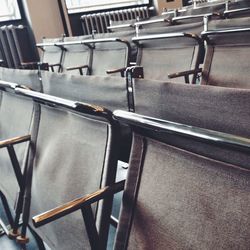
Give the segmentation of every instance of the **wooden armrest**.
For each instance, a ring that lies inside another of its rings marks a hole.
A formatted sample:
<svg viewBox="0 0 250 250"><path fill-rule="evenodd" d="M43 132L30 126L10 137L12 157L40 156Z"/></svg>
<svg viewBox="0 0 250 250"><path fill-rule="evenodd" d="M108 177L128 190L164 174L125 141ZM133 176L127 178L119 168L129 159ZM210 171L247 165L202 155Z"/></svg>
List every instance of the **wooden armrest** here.
<svg viewBox="0 0 250 250"><path fill-rule="evenodd" d="M109 74L123 72L126 70L126 67L124 67L122 68L110 70L107 70L106 73Z"/></svg>
<svg viewBox="0 0 250 250"><path fill-rule="evenodd" d="M195 70L197 69L185 71L173 73L174 74L168 74L168 78L170 78L170 79L179 77L188 76L188 75L197 73L202 72L202 70L200 67L199 69Z"/></svg>
<svg viewBox="0 0 250 250"><path fill-rule="evenodd" d="M69 71L71 70L84 69L85 68L89 69L89 65L83 65L81 66L69 67L65 69Z"/></svg>
<svg viewBox="0 0 250 250"><path fill-rule="evenodd" d="M33 217L32 220L35 227L39 227L69 214L85 206L91 205L91 204L100 200L106 197L114 194L123 190L124 188L125 181L121 181L114 184L115 185L105 187L95 192L80 198L78 198L62 205L50 210L38 215Z"/></svg>
<svg viewBox="0 0 250 250"><path fill-rule="evenodd" d="M14 145L20 143L28 141L30 141L31 137L31 135L26 135L24 136L16 137L9 139L0 141L0 148L6 147L10 145Z"/></svg>

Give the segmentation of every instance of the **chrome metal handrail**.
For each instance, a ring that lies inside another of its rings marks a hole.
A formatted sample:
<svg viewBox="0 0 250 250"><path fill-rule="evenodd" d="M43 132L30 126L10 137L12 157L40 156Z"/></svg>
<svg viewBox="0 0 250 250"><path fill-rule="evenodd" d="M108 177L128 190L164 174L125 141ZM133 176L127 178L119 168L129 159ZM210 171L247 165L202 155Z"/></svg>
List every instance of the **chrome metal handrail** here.
<svg viewBox="0 0 250 250"><path fill-rule="evenodd" d="M125 111L120 110L116 110L113 114L117 120L136 127L150 130L160 132L164 132L173 134L177 134L182 136L191 137L195 139L202 140L212 143L219 144L230 147L235 147L246 150L250 152L250 138L246 138L212 130L196 127L183 124L155 118L141 115Z"/></svg>

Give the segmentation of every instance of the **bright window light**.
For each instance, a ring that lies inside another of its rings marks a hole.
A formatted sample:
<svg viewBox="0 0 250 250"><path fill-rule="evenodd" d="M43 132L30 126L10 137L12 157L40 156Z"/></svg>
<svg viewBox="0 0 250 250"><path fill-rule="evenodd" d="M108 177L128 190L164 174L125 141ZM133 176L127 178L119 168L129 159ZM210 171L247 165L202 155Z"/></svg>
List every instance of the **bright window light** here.
<svg viewBox="0 0 250 250"><path fill-rule="evenodd" d="M66 0L66 2L67 8L69 13L86 12L89 11L102 10L112 8L127 7L137 5L149 4L149 0Z"/></svg>
<svg viewBox="0 0 250 250"><path fill-rule="evenodd" d="M0 21L7 21L12 20L21 19L21 17L19 9L17 2L17 0L0 0Z"/></svg>

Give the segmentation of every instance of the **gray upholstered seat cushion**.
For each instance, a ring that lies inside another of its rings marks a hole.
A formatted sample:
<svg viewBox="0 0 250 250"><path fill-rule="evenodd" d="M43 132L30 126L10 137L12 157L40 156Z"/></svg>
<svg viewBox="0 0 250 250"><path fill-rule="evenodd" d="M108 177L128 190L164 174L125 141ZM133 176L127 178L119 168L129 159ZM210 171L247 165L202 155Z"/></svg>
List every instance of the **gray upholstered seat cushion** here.
<svg viewBox="0 0 250 250"><path fill-rule="evenodd" d="M249 214L250 203L249 188L250 175L249 170L240 168L236 165L229 164L196 154L147 138L136 135L134 139L133 151L124 195L122 211L116 241L115 249L194 249L248 249L250 244L249 237L249 229L250 225Z"/></svg>
<svg viewBox="0 0 250 250"><path fill-rule="evenodd" d="M126 85L126 79L119 77L113 77L105 76L107 77L93 76L73 76L66 74L59 74L46 71L42 71L42 77L43 87L44 93L72 100L84 102L102 106L107 108L111 110L118 109L128 110L127 98Z"/></svg>
<svg viewBox="0 0 250 250"><path fill-rule="evenodd" d="M110 165L110 139L112 135L110 127L106 122L95 120L58 108L51 108L46 106L42 106L37 142L36 153L34 161L31 207L30 211L31 217L38 214L46 211L64 203L98 190L101 187L108 185L114 181L116 164ZM87 235L80 210L49 224L35 230L52 249L90 249ZM93 205L93 210L99 230L104 214L100 203L97 210Z"/></svg>

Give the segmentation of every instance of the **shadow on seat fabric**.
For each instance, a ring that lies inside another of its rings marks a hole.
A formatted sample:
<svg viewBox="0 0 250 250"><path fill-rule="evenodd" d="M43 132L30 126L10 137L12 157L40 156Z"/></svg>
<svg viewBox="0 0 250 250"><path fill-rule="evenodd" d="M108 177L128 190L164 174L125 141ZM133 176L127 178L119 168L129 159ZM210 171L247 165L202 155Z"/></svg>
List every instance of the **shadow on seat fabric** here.
<svg viewBox="0 0 250 250"><path fill-rule="evenodd" d="M155 249L161 250L166 249L241 249L248 250L250 243L249 237L250 219L249 209L250 199L249 192L250 174L249 157L250 145L250 137L246 138L224 134L161 120L121 111L115 111L114 115L117 119L129 123L134 131L132 152L130 160L127 181L125 187L115 246L115 250L130 249L148 250ZM183 142L182 138L194 147L183 149ZM203 152L198 154L196 148L203 147ZM221 156L228 150L226 154L226 162ZM236 146L237 142L245 144L245 146ZM170 135L173 140L168 140Z"/></svg>
<svg viewBox="0 0 250 250"><path fill-rule="evenodd" d="M116 109L128 110L127 92L126 85L126 79L121 77L99 76L71 76L67 74L59 74L46 71L42 71L42 75L43 87L44 93L72 100L89 103L93 103L97 105L103 106L107 108L112 111ZM131 142L131 134L129 130L124 127L121 131L122 135L121 152L119 159L123 161L127 162L129 157Z"/></svg>
<svg viewBox="0 0 250 250"><path fill-rule="evenodd" d="M0 68L0 82L2 98L1 97L0 114L0 140L6 140L15 137L27 135L31 133L33 123L37 120L39 112L34 104L31 100L24 97L15 95L14 90L15 86L1 81L13 82L14 81L18 84L24 84L25 82L27 88L31 88L37 91L41 91L41 84L39 80L37 71ZM0 178L0 189L6 197L12 209L16 200L19 189L12 164L6 148L0 148L0 155L1 173ZM19 163L23 170L25 164L25 160L27 152L27 143L23 143L14 146Z"/></svg>
<svg viewBox="0 0 250 250"><path fill-rule="evenodd" d="M134 92L135 112L139 114L150 116L158 118L186 124L191 126L195 126L218 131L229 133L245 137L250 137L250 133L248 127L248 118L250 115L250 100L249 98L250 90L229 88L213 86L199 85L180 85L172 83L142 79L135 79L134 86Z"/></svg>
<svg viewBox="0 0 250 250"><path fill-rule="evenodd" d="M29 211L29 198L31 179L26 177L26 200L23 212L24 227L25 227L29 213L31 217L54 208L80 196L88 194L113 183L115 179L118 152L117 151L117 130L116 123L111 122L112 117L111 112L96 105L93 106L63 99L59 99L54 96L49 96L44 94L40 94L17 88L16 93L22 94L28 96L41 103L41 113L36 144L36 150L34 155L30 154L30 163L29 168L33 169L31 192L31 205ZM84 227L84 222L80 211L79 211L34 230L48 245L51 249L90 249L87 233ZM109 224L109 218L111 211L112 197L108 197L104 202L100 202L92 208L95 222L96 222L101 242L101 249L104 249L106 244Z"/></svg>

